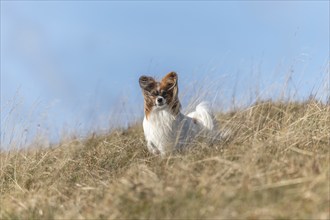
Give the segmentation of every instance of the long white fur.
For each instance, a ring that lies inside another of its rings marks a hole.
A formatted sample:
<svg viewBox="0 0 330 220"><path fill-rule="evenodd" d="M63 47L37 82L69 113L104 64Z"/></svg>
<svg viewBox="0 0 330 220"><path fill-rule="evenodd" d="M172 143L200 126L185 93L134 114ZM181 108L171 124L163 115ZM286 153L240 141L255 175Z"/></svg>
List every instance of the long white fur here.
<svg viewBox="0 0 330 220"><path fill-rule="evenodd" d="M164 155L175 150L182 148L192 141L193 139L202 134L206 134L212 132L215 126L215 122L209 107L206 102L202 102L197 106L195 111L185 115L180 112L177 116L173 115L168 107L163 108L159 109L153 109L149 115L148 118L144 117L143 126L145 137L147 141L148 150L154 154L159 154Z"/></svg>

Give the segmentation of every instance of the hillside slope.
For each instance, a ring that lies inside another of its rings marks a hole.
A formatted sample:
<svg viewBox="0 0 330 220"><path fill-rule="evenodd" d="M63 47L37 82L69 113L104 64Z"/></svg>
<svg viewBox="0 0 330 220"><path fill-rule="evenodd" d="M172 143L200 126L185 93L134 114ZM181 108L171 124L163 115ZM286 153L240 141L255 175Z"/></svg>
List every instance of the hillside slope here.
<svg viewBox="0 0 330 220"><path fill-rule="evenodd" d="M1 152L0 184L1 202L0 219L33 218L59 219L80 218L158 218L231 218L276 219L280 218L319 219L329 219L329 161L330 107L312 101L302 103L260 102L246 109L224 114L219 114L217 118L222 129L231 130L231 135L228 139L209 146L201 142L192 144L189 150L163 158L151 155L147 152L141 125L134 126L124 131L115 131L107 135L95 135L83 140L73 140L48 148Z"/></svg>

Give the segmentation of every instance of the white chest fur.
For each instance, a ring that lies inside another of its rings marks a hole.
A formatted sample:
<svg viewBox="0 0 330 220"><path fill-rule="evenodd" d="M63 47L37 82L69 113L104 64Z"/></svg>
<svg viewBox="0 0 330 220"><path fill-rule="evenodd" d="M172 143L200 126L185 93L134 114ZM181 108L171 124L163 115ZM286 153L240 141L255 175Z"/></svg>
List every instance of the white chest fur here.
<svg viewBox="0 0 330 220"><path fill-rule="evenodd" d="M201 127L196 121L191 118L180 113L176 116L172 115L167 109L163 109L165 110L154 111L149 115L148 120L145 116L143 123L143 127L146 140L149 151L155 154L164 154L170 152L183 146L189 142L201 129Z"/></svg>

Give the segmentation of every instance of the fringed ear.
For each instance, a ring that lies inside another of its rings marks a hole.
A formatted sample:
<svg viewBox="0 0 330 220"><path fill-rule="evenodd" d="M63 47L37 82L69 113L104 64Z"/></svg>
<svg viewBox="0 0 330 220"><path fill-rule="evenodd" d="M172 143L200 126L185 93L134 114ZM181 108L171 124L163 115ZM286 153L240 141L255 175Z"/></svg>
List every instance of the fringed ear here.
<svg viewBox="0 0 330 220"><path fill-rule="evenodd" d="M180 110L181 106L178 96L179 89L178 88L178 75L174 72L170 72L162 79L161 84L161 88L167 91L169 101L169 105L172 110L174 114L178 114Z"/></svg>
<svg viewBox="0 0 330 220"><path fill-rule="evenodd" d="M169 73L162 79L161 83L164 88L166 88L166 90L171 90L176 88L177 90L178 81L178 77L176 73L175 72L171 72Z"/></svg>
<svg viewBox="0 0 330 220"><path fill-rule="evenodd" d="M154 87L156 85L156 81L151 77L145 76L141 76L139 79L139 84L142 89L150 92Z"/></svg>

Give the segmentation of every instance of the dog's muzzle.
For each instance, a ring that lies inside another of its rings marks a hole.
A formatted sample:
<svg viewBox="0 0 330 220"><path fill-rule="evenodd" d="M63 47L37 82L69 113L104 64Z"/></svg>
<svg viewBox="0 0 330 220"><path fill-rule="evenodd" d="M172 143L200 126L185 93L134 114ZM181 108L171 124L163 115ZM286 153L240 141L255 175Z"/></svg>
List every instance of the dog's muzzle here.
<svg viewBox="0 0 330 220"><path fill-rule="evenodd" d="M156 99L156 104L157 106L161 106L165 104L165 100L162 96L158 96Z"/></svg>

